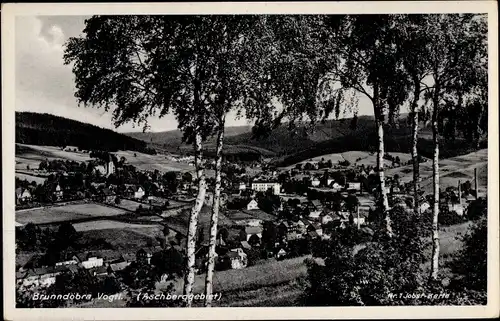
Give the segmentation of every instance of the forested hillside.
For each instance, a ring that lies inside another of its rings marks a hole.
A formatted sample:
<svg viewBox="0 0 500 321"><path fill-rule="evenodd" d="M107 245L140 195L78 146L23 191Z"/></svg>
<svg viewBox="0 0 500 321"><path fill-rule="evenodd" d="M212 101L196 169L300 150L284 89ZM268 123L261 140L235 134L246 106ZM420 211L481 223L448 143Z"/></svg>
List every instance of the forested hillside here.
<svg viewBox="0 0 500 321"><path fill-rule="evenodd" d="M113 151L122 150L132 150L149 153L154 152L148 146L146 142L118 133L112 130L102 128L89 124L53 115L28 112L16 112L16 143L36 145L67 146L67 145L74 146L84 149L89 149Z"/></svg>
<svg viewBox="0 0 500 321"><path fill-rule="evenodd" d="M250 126L232 127L226 128L227 134L225 138L226 146L224 153L228 155L254 159L261 155L265 157L275 157L275 164L279 166L287 166L311 158L331 153L337 153L349 151L375 151L378 143L373 116L360 116L354 122L352 118L336 120L330 120L316 124L313 131L306 131L302 126L294 133L290 132L286 126L281 126L273 131L266 137L254 137ZM408 114L401 114L397 126L387 126L385 131L384 144L387 152L410 152L411 144L411 130L407 123ZM188 154L192 152L192 146L182 144L182 133L178 130L153 133L127 133L132 137L161 146L167 151L178 153ZM476 143L460 137L443 137L447 142L441 147L440 158L447 158L469 153L478 149ZM418 144L419 152L423 157L432 158L433 151L431 129L421 124ZM205 146L206 154L210 157L215 148L214 138L209 138ZM488 145L484 141L480 147L484 148Z"/></svg>

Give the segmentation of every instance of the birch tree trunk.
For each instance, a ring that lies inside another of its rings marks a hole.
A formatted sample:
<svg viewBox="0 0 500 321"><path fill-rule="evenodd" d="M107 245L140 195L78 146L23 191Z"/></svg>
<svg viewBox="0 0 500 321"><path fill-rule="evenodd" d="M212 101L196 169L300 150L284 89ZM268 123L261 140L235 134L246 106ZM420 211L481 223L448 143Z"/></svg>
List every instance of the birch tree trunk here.
<svg viewBox="0 0 500 321"><path fill-rule="evenodd" d="M483 133L483 131L481 128L481 123L483 119L485 107L484 108L484 104L481 108L478 119L478 121L476 129L476 136L477 134L476 143L476 148L479 149L480 145L480 140Z"/></svg>
<svg viewBox="0 0 500 321"><path fill-rule="evenodd" d="M206 190L206 185L205 176L202 159L202 137L198 127L195 133L194 149L195 155L195 163L198 182L198 194L190 214L187 239L187 253L186 268L184 282L184 294L187 295L186 304L187 307L191 307L192 303L192 299L191 294L192 294L195 276L195 262L196 242L196 238L198 222L198 217L204 203Z"/></svg>
<svg viewBox="0 0 500 321"><path fill-rule="evenodd" d="M414 212L417 216L420 214L419 203L420 180L419 169L419 163L417 146L418 140L418 102L420 95L420 82L418 78L414 78L414 95L411 108L412 134L412 152L411 152L413 168L413 178L414 200Z"/></svg>
<svg viewBox="0 0 500 321"><path fill-rule="evenodd" d="M431 280L435 281L438 279L439 259L440 248L438 227L439 207L439 154L438 127L438 103L437 94L435 94L435 98L433 100L433 109L432 121L433 141L434 146L433 163L433 207L432 212L433 216L432 227L432 242L433 246L432 251L431 274Z"/></svg>
<svg viewBox="0 0 500 321"><path fill-rule="evenodd" d="M392 228L392 224L391 219L389 215L389 208L387 192L385 184L385 179L383 159L384 155L384 135L383 122L377 119L376 123L378 136L377 166L380 183L380 187L382 204L382 209L384 214L384 218L386 229L388 236L393 236Z"/></svg>
<svg viewBox="0 0 500 321"><path fill-rule="evenodd" d="M223 117L218 133L216 149L215 179L215 183L211 221L208 258L208 265L205 286L205 307L211 307L213 290L213 278L215 267L217 232L218 217L220 205L221 183L222 152L223 146L225 117Z"/></svg>
<svg viewBox="0 0 500 321"><path fill-rule="evenodd" d="M420 180L419 169L419 163L417 146L418 140L418 113L415 109L411 114L412 118L412 152L413 174L414 203L414 213L419 216L420 212L419 207L420 206L419 201L419 195L420 185L419 178Z"/></svg>
<svg viewBox="0 0 500 321"><path fill-rule="evenodd" d="M378 141L377 160L377 167L379 179L379 184L381 196L381 202L387 234L391 238L393 234L392 229L392 224L391 219L389 215L389 206L387 192L385 184L384 165L384 137L383 118L384 114L383 107L380 102L379 91L378 85L374 85L374 111L377 130Z"/></svg>

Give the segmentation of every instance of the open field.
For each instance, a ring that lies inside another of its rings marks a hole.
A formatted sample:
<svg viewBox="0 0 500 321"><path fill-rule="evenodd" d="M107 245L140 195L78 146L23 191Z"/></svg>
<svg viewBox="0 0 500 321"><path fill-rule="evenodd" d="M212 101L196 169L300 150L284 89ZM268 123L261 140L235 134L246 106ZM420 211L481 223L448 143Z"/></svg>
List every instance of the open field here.
<svg viewBox="0 0 500 321"><path fill-rule="evenodd" d="M25 144L16 144L16 169L21 169L25 170L28 164L31 168L38 168L40 162L47 159L49 160L59 159L70 160L80 162L84 161L88 161L91 159L88 153L71 152L63 151L60 147L52 146L29 145Z"/></svg>
<svg viewBox="0 0 500 321"><path fill-rule="evenodd" d="M457 186L459 179L462 183L468 180L473 184L474 178L474 168L477 168L478 172L479 192L484 194L487 190L488 175L487 171L488 153L488 149L484 149L464 155L440 160L439 164L440 168L440 185L445 188L449 186ZM432 161L420 164L421 188L427 193L432 192ZM411 181L413 176L412 165L409 165L391 169L387 169L386 174L389 176L399 175L401 182L407 182Z"/></svg>
<svg viewBox="0 0 500 321"><path fill-rule="evenodd" d="M135 212L137 208L141 205L144 207L148 206L141 203L126 199L120 199L120 204L116 205L113 206L115 206L126 210Z"/></svg>
<svg viewBox="0 0 500 321"><path fill-rule="evenodd" d="M119 221L109 220L99 220L97 221L81 222L73 224L73 226L77 232L81 232L93 230L116 229L142 229L146 230L151 229L157 230L155 229L160 227L155 224L148 225L142 224L136 224L123 222Z"/></svg>
<svg viewBox="0 0 500 321"><path fill-rule="evenodd" d="M478 169L479 192L484 194L487 190L487 181L488 175L487 171L488 153L488 149L483 149L471 153L446 159L441 159L439 163L440 169L440 182L443 187L453 186L457 186L459 179L462 183L468 180L473 184L474 176L474 168ZM376 153L360 151L351 151L343 153L329 154L319 156L300 163L313 162L319 162L323 157L325 161L330 159L335 164L343 160L348 160L352 164L363 165L370 165L374 166L376 163ZM421 187L426 193L430 193L432 189L432 161L427 159L427 162L420 164ZM393 176L398 174L402 183L410 182L413 178L413 169L412 165L407 165L394 168L387 168L385 171L387 176ZM406 162L411 159L411 154L391 152L389 154L395 157L399 156L402 162ZM392 163L387 160L383 160L386 166ZM296 164L283 168L288 169L294 168Z"/></svg>
<svg viewBox="0 0 500 321"><path fill-rule="evenodd" d="M185 235L187 234L187 230L189 219L190 207L186 207L178 210L174 210L166 211L164 213L168 212L171 214L167 216L164 214L164 222L169 226ZM211 215L211 206L207 206L205 205L200 212L199 217L199 226L204 228L203 229L205 240L208 240L209 236L210 229ZM219 212L218 222L218 226L231 225L235 223L222 212Z"/></svg>
<svg viewBox="0 0 500 321"><path fill-rule="evenodd" d="M141 170L147 170L152 171L156 169L162 172L173 171L194 171L194 166L191 166L186 163L172 161L166 158L166 156L161 154L153 155L146 154L138 152L130 151L119 151L115 153L118 158L125 157L128 163L136 167Z"/></svg>
<svg viewBox="0 0 500 321"><path fill-rule="evenodd" d="M298 280L293 280L289 282L267 286L252 290L234 291L230 291L221 296L221 300L213 302L215 306L228 307L290 307L298 305L298 300L304 292L305 288Z"/></svg>
<svg viewBox="0 0 500 321"><path fill-rule="evenodd" d="M61 206L56 206L16 211L16 221L25 224L31 222L35 224L58 222L67 221L92 217L115 216L120 215L125 213L125 211L118 209L94 203L87 203L83 204L73 204Z"/></svg>
<svg viewBox="0 0 500 321"><path fill-rule="evenodd" d="M95 230L88 230L80 232L81 238L90 243L96 240L103 240L112 245L114 249L123 251L134 252L139 248L147 246L148 242L152 242L153 245L159 245L159 244L155 237L163 237L160 226L150 226L144 225L145 227L112 228Z"/></svg>
<svg viewBox="0 0 500 321"><path fill-rule="evenodd" d="M287 283L307 274L307 268L303 261L309 256L300 257L278 261L271 259L262 264L248 267L244 269L234 270L216 271L214 278L214 292L222 292L240 290L251 290L266 286ZM205 274L200 274L195 277L195 282L193 290L194 293L203 293L205 285ZM175 292L182 293L183 280L179 280L175 284Z"/></svg>
<svg viewBox="0 0 500 321"><path fill-rule="evenodd" d="M316 163L322 160L326 161L331 160L334 165L338 164L339 161L343 161L347 160L353 165L369 165L374 166L376 163L376 153L372 153L365 151L347 151L349 152L327 154L316 157L299 162L299 163L304 164L308 162ZM406 153L390 152L389 154L395 157L398 156L402 162L406 162L411 159L411 155ZM392 164L392 162L388 160L384 160L384 164L387 166ZM285 169L289 169L293 168L297 165L295 164L285 167Z"/></svg>
<svg viewBox="0 0 500 321"><path fill-rule="evenodd" d="M29 175L22 173L16 172L14 176L22 180L26 180L30 182L30 183L34 181L38 184L43 184L46 180L47 178L37 176Z"/></svg>
<svg viewBox="0 0 500 321"><path fill-rule="evenodd" d="M16 169L26 170L28 165L31 168L38 168L40 162L47 159L49 160L57 159L70 160L79 162L92 160L88 153L63 151L60 147L52 146L45 146L21 144L17 144L16 149ZM172 161L167 159L165 155L159 154L155 155L151 155L134 151L119 151L114 153L118 158L125 157L128 163L135 166L139 169L152 171L156 169L162 172L173 171L194 171L194 166L191 166L186 163ZM208 174L214 171L207 171Z"/></svg>

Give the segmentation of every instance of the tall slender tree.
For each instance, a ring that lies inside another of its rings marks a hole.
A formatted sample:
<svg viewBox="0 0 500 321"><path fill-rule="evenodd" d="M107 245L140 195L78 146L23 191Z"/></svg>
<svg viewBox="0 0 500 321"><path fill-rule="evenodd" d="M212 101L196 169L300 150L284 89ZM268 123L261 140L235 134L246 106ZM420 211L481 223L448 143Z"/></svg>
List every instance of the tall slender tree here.
<svg viewBox="0 0 500 321"><path fill-rule="evenodd" d="M260 57L254 51L256 37L251 34L258 31L261 25L257 16L248 15L243 16L211 16L212 30L215 34L213 42L213 50L211 54L215 68L214 78L209 89L210 110L215 119L216 145L215 179L213 203L211 217L207 272L205 284L205 306L210 307L212 302L213 280L215 269L217 234L217 228L220 205L222 158L226 115L231 110L242 111L244 98L250 84L246 81L246 77L252 77L255 73L251 61L257 61Z"/></svg>
<svg viewBox="0 0 500 321"><path fill-rule="evenodd" d="M190 213L187 242L187 258L184 293L190 294L194 283L195 239L199 215L205 196L206 187L202 155L202 144L204 139L213 133L213 120L208 110L207 80L213 67L206 52L212 44L210 26L205 16L94 16L85 21L85 28L82 36L69 39L66 45L64 57L66 64L72 64L76 87L75 95L80 103L86 106L102 107L107 111L112 110L116 127L128 122L132 122L142 125L145 131L148 127L148 118L155 115L162 117L171 112L175 114L181 128L184 132L184 140L193 144L197 177L199 188L195 203ZM187 300L187 305L191 306L191 300Z"/></svg>
<svg viewBox="0 0 500 321"><path fill-rule="evenodd" d="M425 56L429 63L430 77L430 83L425 85L426 98L430 100L432 108L432 125L434 152L433 157L433 172L432 241L433 245L430 280L437 281L439 274L439 255L440 251L439 232L439 198L440 194L439 171L439 138L440 130L439 125L441 117L440 112L451 95L456 97L457 105L460 106L464 97L463 92L469 92L475 83L473 74L477 69L469 66L485 65L486 53L483 40L487 36L483 28L475 28L477 23L481 24L481 18L471 14L458 14L454 15L428 15L425 31L432 35L432 41L428 44Z"/></svg>
<svg viewBox="0 0 500 321"><path fill-rule="evenodd" d="M413 171L413 208L416 215L420 214L420 184L419 157L417 145L418 141L419 119L419 111L422 107L421 99L424 88L422 83L428 74L428 63L425 57L427 43L430 39L428 34L422 31L422 27L425 26L425 16L421 15L402 15L399 24L399 32L398 45L407 77L406 80L411 89L411 100L409 103L410 111L411 133L412 140L411 145L411 151Z"/></svg>
<svg viewBox="0 0 500 321"><path fill-rule="evenodd" d="M392 236L392 231L387 192L385 184L384 163L384 125L387 121L388 112L394 116L395 109L401 105L406 98L405 90L398 92L398 86L402 88L404 84L394 80L402 77L402 64L397 48L397 35L396 28L398 19L398 15L353 15L346 18L346 26L342 35L342 55L343 63L339 71L343 87L351 88L368 98L372 105L374 113L378 139L377 160L377 170L379 178L380 208L384 214L385 228L388 236Z"/></svg>

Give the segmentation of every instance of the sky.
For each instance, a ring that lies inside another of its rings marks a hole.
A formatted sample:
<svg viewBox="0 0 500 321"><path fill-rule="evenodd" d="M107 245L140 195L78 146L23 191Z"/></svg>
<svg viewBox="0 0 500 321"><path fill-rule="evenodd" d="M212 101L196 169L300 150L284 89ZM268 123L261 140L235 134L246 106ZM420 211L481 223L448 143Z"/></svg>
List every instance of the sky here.
<svg viewBox="0 0 500 321"><path fill-rule="evenodd" d="M15 104L16 111L27 111L41 113L47 113L88 123L122 132L142 131L142 126L135 126L129 123L115 128L112 121L111 112L106 112L102 109L79 106L75 97L74 77L70 66L63 65L63 57L64 45L68 38L82 35L86 16L17 16L15 26L15 93L16 97ZM168 115L160 119L156 117L149 118L150 132L156 132L177 129L177 123L173 115ZM227 116L226 126L239 126L252 124L243 117L237 118L235 112ZM358 105L360 115L368 115L372 114L370 105L366 99L360 97Z"/></svg>

